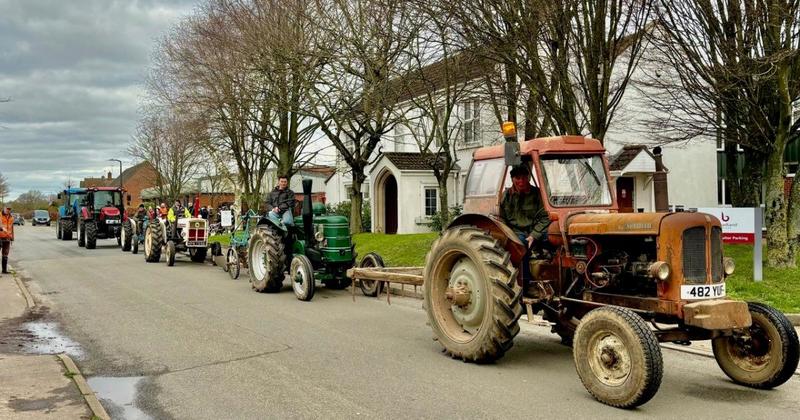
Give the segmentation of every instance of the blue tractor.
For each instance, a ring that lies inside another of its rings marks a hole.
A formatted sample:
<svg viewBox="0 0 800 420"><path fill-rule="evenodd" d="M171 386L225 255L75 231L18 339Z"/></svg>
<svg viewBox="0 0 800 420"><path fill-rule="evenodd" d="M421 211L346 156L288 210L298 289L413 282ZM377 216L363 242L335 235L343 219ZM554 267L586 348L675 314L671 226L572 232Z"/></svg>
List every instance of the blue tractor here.
<svg viewBox="0 0 800 420"><path fill-rule="evenodd" d="M87 191L85 188L68 188L58 194L58 198L64 202L58 208L57 233L57 238L63 240L72 240L73 232L77 232L78 221L77 217L79 210L79 205L82 198L86 195Z"/></svg>

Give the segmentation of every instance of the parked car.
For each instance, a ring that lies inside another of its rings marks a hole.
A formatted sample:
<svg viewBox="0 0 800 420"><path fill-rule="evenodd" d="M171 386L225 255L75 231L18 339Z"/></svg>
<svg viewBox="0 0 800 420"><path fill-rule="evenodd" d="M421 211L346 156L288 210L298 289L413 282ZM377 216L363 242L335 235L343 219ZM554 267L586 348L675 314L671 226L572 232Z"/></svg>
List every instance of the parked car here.
<svg viewBox="0 0 800 420"><path fill-rule="evenodd" d="M48 210L34 210L32 220L32 225L36 226L37 225L45 225L50 226L51 222L50 216Z"/></svg>
<svg viewBox="0 0 800 420"><path fill-rule="evenodd" d="M23 225L25 224L25 220L23 216L18 213L12 213L12 216L14 220L14 225Z"/></svg>

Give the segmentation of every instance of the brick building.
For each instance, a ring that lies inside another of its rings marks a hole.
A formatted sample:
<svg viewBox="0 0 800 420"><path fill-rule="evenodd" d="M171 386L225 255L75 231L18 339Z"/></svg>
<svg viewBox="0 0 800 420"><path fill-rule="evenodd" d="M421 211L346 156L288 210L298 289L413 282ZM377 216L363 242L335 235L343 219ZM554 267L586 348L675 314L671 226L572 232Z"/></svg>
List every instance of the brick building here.
<svg viewBox="0 0 800 420"><path fill-rule="evenodd" d="M142 190L156 186L157 173L154 167L147 160L123 170L122 174L111 182L110 186L117 186L122 185L125 190L131 195L130 207L136 207L144 201L141 196Z"/></svg>

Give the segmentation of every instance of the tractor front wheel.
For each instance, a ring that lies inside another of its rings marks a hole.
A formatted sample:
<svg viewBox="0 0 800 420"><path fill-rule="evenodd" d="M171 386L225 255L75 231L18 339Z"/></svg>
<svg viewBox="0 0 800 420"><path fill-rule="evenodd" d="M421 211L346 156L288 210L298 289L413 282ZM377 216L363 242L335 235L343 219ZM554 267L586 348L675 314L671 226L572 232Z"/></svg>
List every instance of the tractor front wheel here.
<svg viewBox="0 0 800 420"><path fill-rule="evenodd" d="M384 282L371 280L362 280L359 281L359 286L362 292L366 296L375 297L380 295L383 288ZM371 252L365 255L361 260L358 266L360 268L380 268L385 266L384 262L379 254Z"/></svg>
<svg viewBox="0 0 800 420"><path fill-rule="evenodd" d="M131 224L130 220L126 220L123 224L120 234L121 248L122 252L127 252L131 250L131 244L133 237L133 228Z"/></svg>
<svg viewBox="0 0 800 420"><path fill-rule="evenodd" d="M284 245L278 233L269 228L259 228L250 238L248 246L248 262L251 287L258 292L263 292L274 293L279 292L282 286L284 278L284 269L286 257L284 249Z"/></svg>
<svg viewBox="0 0 800 420"><path fill-rule="evenodd" d="M97 224L92 221L84 223L85 229L85 245L86 249L96 249L97 233Z"/></svg>
<svg viewBox="0 0 800 420"><path fill-rule="evenodd" d="M61 232L61 239L64 240L72 240L72 236L73 228L74 228L72 220L62 220L61 222L60 220Z"/></svg>
<svg viewBox="0 0 800 420"><path fill-rule="evenodd" d="M620 408L632 408L644 404L654 396L660 387L663 371L663 362L658 340L648 324L637 314L626 308L607 306L591 310L579 323L574 338L573 355L578 375L586 389L599 401L608 405Z"/></svg>
<svg viewBox="0 0 800 420"><path fill-rule="evenodd" d="M443 235L435 241L427 255L423 274L425 306L429 322L439 343L451 357L472 362L488 362L498 359L512 347L514 338L519 331L518 321L522 313L521 297L523 289L517 283L517 272L510 260L508 252L486 232L471 226L456 226L445 231Z"/></svg>
<svg viewBox="0 0 800 420"><path fill-rule="evenodd" d="M80 223L79 221L78 230L78 238L77 243L79 247L85 247L85 223Z"/></svg>
<svg viewBox="0 0 800 420"><path fill-rule="evenodd" d="M168 267L169 266L174 266L175 263L176 249L175 243L171 240L167 241L165 249L166 253L166 258Z"/></svg>
<svg viewBox="0 0 800 420"><path fill-rule="evenodd" d="M297 255L292 258L289 272L290 278L294 292L297 298L302 301L309 301L313 298L315 291L315 282L313 270L313 267L309 259L304 255Z"/></svg>
<svg viewBox="0 0 800 420"><path fill-rule="evenodd" d="M725 374L738 384L759 389L767 389L777 387L790 379L796 370L800 356L800 349L797 332L784 314L767 305L749 301L748 305L752 320L751 326L742 333L735 333L731 336L715 338L712 342L713 352L718 364Z"/></svg>
<svg viewBox="0 0 800 420"><path fill-rule="evenodd" d="M163 241L163 230L161 224L153 222L154 223L149 223L145 233L144 248L144 257L147 262L157 262L160 260Z"/></svg>
<svg viewBox="0 0 800 420"><path fill-rule="evenodd" d="M60 221L57 221L56 229L57 233L57 239L61 240L62 238L62 225Z"/></svg>

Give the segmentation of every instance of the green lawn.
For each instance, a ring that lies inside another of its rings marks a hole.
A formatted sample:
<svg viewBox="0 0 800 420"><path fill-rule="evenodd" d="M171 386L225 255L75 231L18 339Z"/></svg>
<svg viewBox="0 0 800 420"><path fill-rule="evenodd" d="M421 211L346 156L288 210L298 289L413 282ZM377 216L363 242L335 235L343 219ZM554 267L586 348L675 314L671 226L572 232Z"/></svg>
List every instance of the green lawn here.
<svg viewBox="0 0 800 420"><path fill-rule="evenodd" d="M228 246L230 243L230 235L228 234L215 234L217 235L213 235L208 238L208 242L211 243L218 242L222 246Z"/></svg>
<svg viewBox="0 0 800 420"><path fill-rule="evenodd" d="M725 245L724 254L735 259L736 271L727 281L727 291L729 296L737 299L758 301L772 305L782 311L789 313L800 313L800 268L790 269L777 269L763 268L763 282L756 283L752 279L752 247L745 245ZM391 235L367 233L353 236L359 257L369 252L376 252L382 256L387 266L423 266L426 253L437 236L436 233L402 235Z"/></svg>

